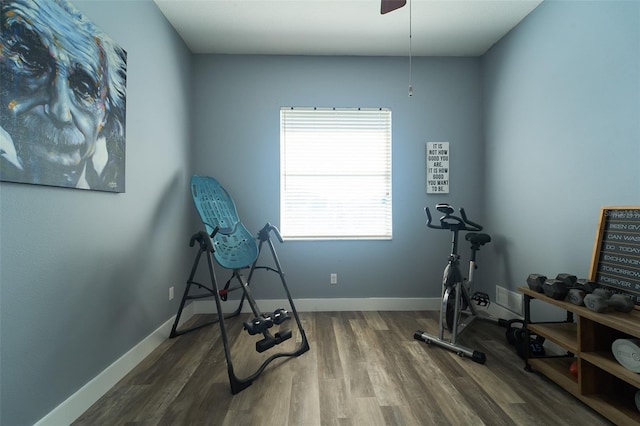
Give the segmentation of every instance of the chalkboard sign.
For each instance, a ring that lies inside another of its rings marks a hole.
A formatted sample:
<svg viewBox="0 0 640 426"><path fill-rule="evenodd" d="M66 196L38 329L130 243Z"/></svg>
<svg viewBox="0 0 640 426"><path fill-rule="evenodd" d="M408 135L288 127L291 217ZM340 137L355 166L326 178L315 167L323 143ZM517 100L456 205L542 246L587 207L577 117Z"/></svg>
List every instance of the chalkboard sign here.
<svg viewBox="0 0 640 426"><path fill-rule="evenodd" d="M637 304L640 304L640 207L604 207L601 211L598 230L595 241L591 266L591 274L590 279L611 290L631 296Z"/></svg>

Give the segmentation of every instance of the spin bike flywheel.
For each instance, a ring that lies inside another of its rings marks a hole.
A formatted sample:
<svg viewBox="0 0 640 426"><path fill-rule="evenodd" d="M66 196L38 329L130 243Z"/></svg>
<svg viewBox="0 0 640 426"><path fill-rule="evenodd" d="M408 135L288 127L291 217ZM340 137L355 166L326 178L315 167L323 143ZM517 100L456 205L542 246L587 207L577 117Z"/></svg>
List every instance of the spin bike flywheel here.
<svg viewBox="0 0 640 426"><path fill-rule="evenodd" d="M456 291L454 286L448 286L445 290L442 302L441 313L444 317L443 319L446 326L447 330L453 331L453 327L455 312L456 295ZM460 323L461 312L468 307L466 302L460 294L459 308L457 322Z"/></svg>

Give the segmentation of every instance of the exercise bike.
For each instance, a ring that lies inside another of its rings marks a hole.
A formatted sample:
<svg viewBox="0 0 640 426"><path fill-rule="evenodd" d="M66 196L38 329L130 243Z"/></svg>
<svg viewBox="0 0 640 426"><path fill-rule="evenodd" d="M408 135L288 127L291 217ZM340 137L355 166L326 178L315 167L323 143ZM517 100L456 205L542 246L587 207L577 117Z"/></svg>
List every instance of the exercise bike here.
<svg viewBox="0 0 640 426"><path fill-rule="evenodd" d="M480 233L482 226L468 219L463 208L460 208L460 217L453 215L454 210L449 204L437 204L435 209L444 214L440 219L438 225L432 224L432 218L429 208L425 206L425 211L428 219L427 226L433 229L448 230L452 232L452 246L447 265L444 270L442 286L442 296L439 320L439 332L437 337L418 330L414 335L415 339L424 341L428 344L432 343L454 352L463 357L468 357L477 363L484 364L486 360L485 353L470 349L457 343L458 337L475 319L479 319L495 323L506 328L507 321L502 319L495 319L484 312L478 311L474 305L487 307L491 301L487 293L473 292L474 274L476 267L476 257L480 247L491 241L491 235L484 233ZM471 257L469 263L469 273L467 283L464 279L460 270L460 256L458 252L458 235L460 231L471 231L465 235L465 239L471 243Z"/></svg>

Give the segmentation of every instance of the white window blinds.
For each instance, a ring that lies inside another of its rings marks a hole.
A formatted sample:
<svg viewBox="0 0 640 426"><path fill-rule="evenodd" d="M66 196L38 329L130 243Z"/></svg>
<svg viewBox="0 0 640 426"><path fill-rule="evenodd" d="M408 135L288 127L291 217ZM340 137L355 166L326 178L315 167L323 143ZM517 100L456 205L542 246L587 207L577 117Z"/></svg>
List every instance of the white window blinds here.
<svg viewBox="0 0 640 426"><path fill-rule="evenodd" d="M391 111L387 109L361 109L281 108L281 164L280 229L284 238L305 240L322 239L392 239L391 172Z"/></svg>

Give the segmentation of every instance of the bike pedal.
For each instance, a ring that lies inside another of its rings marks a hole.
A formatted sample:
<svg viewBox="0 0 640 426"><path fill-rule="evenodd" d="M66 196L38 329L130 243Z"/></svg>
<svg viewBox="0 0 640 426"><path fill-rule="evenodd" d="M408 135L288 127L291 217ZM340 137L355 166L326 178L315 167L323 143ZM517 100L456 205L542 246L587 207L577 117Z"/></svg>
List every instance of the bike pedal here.
<svg viewBox="0 0 640 426"><path fill-rule="evenodd" d="M486 293L481 292L477 292L472 296L472 300L474 300L477 305L482 306L488 306L490 303L490 298L488 294Z"/></svg>

